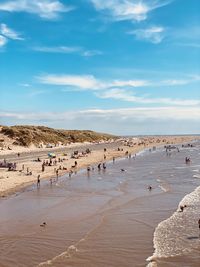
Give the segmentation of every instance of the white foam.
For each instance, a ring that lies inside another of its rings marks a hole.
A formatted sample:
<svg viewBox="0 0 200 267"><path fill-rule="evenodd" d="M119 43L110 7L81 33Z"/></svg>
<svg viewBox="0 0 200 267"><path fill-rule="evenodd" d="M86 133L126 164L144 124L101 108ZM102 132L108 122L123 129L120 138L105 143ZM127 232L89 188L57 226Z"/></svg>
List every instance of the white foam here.
<svg viewBox="0 0 200 267"><path fill-rule="evenodd" d="M160 187L162 191L166 192L170 191L162 185L159 185L159 187Z"/></svg>
<svg viewBox="0 0 200 267"><path fill-rule="evenodd" d="M76 246L74 245L72 245L68 247L67 250L56 256L53 259L49 260L45 261L47 262L43 262L38 265L38 267L47 266L55 266L56 261L63 258L69 258L77 252L78 252L78 250ZM82 239L79 241L81 242L84 240Z"/></svg>
<svg viewBox="0 0 200 267"><path fill-rule="evenodd" d="M200 180L200 174L198 175L193 175L193 178L199 178Z"/></svg>
<svg viewBox="0 0 200 267"><path fill-rule="evenodd" d="M198 249L200 246L199 231L198 226L198 222L200 215L199 213L200 209L200 186L191 193L185 196L179 204L179 207L182 206L186 205L183 212L179 212L179 208L177 210L171 217L159 223L154 233L154 246L155 250L153 255L147 259L149 261L156 260L156 258L169 257L174 256L181 255L185 253L191 252L195 249Z"/></svg>

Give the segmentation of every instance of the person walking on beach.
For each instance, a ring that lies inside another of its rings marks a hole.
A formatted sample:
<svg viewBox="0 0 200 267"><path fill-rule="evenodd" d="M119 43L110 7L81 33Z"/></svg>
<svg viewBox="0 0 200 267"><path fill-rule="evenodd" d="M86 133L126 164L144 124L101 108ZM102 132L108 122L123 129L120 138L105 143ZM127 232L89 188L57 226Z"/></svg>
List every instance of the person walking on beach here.
<svg viewBox="0 0 200 267"><path fill-rule="evenodd" d="M59 170L57 168L56 173L56 177L58 181Z"/></svg>
<svg viewBox="0 0 200 267"><path fill-rule="evenodd" d="M40 175L38 175L37 180L37 187L40 187Z"/></svg>
<svg viewBox="0 0 200 267"><path fill-rule="evenodd" d="M42 166L42 172L46 171L45 170L45 163L43 163Z"/></svg>

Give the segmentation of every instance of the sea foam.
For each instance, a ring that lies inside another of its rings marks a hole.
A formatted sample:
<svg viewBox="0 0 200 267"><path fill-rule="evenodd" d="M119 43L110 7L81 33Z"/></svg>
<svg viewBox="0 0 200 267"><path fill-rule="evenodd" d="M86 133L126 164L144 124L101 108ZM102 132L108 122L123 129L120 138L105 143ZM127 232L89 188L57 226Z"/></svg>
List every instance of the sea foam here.
<svg viewBox="0 0 200 267"><path fill-rule="evenodd" d="M182 199L176 212L174 212L172 216L158 224L157 228L155 229L154 236L154 246L155 250L153 256L149 257L147 261L155 262L157 258L163 258L181 255L191 252L195 249L200 248L200 239L199 237L200 231L198 227L198 221L200 218L200 186L193 191ZM185 204L186 206L182 212L180 212L180 206L184 206ZM155 266L151 264L147 266Z"/></svg>

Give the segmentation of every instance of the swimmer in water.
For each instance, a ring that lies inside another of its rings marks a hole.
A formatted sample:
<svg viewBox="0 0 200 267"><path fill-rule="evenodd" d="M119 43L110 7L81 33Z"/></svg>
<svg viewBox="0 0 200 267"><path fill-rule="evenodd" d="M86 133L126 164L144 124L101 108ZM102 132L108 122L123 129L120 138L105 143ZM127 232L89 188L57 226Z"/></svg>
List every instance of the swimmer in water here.
<svg viewBox="0 0 200 267"><path fill-rule="evenodd" d="M148 186L148 190L151 191L152 190L152 186Z"/></svg>

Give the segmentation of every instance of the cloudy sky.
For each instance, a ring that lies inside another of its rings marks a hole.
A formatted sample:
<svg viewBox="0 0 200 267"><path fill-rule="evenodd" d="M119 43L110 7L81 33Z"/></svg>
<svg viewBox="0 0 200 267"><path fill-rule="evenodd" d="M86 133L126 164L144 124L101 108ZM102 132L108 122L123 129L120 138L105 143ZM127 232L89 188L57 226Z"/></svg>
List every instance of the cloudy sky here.
<svg viewBox="0 0 200 267"><path fill-rule="evenodd" d="M51 127L70 129L89 129L118 134L181 134L200 133L200 13L200 0L50 0L0 0L0 123L5 125L22 124L47 125Z"/></svg>

